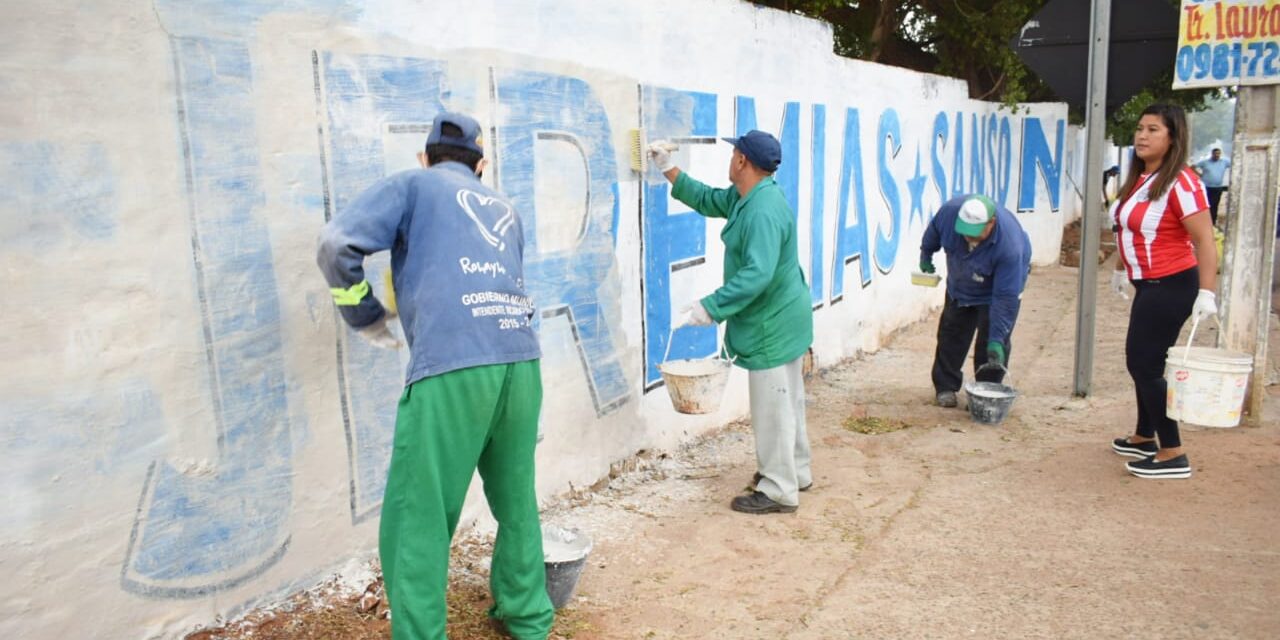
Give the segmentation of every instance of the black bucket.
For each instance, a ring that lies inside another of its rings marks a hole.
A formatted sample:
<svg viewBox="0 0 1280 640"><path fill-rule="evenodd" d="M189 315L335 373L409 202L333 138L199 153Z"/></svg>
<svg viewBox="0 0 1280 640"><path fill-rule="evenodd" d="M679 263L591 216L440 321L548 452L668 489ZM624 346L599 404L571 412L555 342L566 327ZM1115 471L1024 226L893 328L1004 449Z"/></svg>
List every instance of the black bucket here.
<svg viewBox="0 0 1280 640"><path fill-rule="evenodd" d="M551 525L543 525L542 529L546 578L546 589L554 608L558 610L564 607L572 600L578 582L592 547L590 539L582 532L571 529L564 529Z"/></svg>

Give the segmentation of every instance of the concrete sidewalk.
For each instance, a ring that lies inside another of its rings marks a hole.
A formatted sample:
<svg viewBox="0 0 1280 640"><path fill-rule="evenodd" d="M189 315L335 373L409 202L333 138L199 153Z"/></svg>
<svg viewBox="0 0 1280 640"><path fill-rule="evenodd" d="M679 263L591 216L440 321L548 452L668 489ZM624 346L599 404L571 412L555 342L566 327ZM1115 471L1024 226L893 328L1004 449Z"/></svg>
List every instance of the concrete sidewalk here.
<svg viewBox="0 0 1280 640"><path fill-rule="evenodd" d="M589 617L592 629L580 638L1275 638L1280 634L1280 400L1274 386L1268 402L1269 424L1260 428L1184 429L1184 441L1196 473L1189 481L1148 481L1129 476L1108 443L1133 429L1133 389L1122 364L1127 305L1100 285L1095 394L1087 399L1071 399L1076 270L1055 267L1035 270L1013 338L1012 382L1022 392L1008 421L997 427L974 424L963 410L934 408L929 377L936 317L901 332L882 352L823 372L809 383L809 419L817 479L795 515L748 516L729 511L727 502L745 486L755 468L749 429L741 424L670 457L638 459L642 472L620 477L609 487L547 514L547 520L587 529L597 541L574 606ZM850 415L900 420L910 427L878 436L855 433L842 426Z"/></svg>

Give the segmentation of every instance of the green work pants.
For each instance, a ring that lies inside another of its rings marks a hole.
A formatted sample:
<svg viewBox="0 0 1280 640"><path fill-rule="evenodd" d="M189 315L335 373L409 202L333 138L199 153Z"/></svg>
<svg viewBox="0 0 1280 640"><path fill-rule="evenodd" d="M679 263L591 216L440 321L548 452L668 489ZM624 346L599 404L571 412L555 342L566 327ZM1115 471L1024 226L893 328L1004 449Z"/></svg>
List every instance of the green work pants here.
<svg viewBox="0 0 1280 640"><path fill-rule="evenodd" d="M543 549L535 489L534 452L542 391L538 359L518 363L472 367L425 378L406 387L399 402L392 457L381 515L379 549L387 594L391 602L393 640L437 640L446 638L446 594L451 541L474 471L479 470L488 504L499 525L491 565L490 586L495 603L488 615L502 621L518 639L546 639L555 614L546 591Z"/></svg>

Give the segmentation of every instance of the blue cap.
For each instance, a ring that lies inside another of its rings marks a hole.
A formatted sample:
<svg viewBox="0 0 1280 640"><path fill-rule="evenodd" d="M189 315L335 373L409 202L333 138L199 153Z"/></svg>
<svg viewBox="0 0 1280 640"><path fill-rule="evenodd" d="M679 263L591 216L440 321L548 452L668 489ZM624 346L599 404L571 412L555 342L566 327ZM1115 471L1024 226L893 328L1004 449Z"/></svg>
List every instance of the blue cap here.
<svg viewBox="0 0 1280 640"><path fill-rule="evenodd" d="M444 112L436 116L433 122L431 130L426 142L427 146L438 144L467 149L483 155L481 128L478 122L469 116L458 113ZM445 123L452 124L461 130L461 136L453 136L445 135L442 130Z"/></svg>
<svg viewBox="0 0 1280 640"><path fill-rule="evenodd" d="M781 149L778 140L769 133L757 130L752 130L738 138L726 137L721 139L731 144L742 153L755 166L769 173L773 173L781 162Z"/></svg>

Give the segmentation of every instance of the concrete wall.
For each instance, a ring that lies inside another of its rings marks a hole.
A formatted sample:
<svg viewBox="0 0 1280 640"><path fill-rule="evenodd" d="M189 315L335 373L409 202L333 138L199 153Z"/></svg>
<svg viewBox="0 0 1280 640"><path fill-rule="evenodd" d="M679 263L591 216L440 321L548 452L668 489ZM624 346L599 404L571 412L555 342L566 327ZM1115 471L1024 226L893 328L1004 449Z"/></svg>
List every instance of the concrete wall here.
<svg viewBox="0 0 1280 640"><path fill-rule="evenodd" d="M1017 212L1034 239L1037 263L1056 260L1068 187L1063 174L1070 137L1063 105L1031 105L1015 113L969 99L958 81L834 57L826 25L728 0L565 1L349 2L342 0L116 0L88 4L6 3L0 11L0 260L10 303L0 353L10 372L0 384L0 492L3 496L0 637L146 638L170 636L309 584L345 561L372 553L403 360L366 346L340 324L314 262L315 232L362 188L391 171L412 166L431 117L443 108L472 112L486 125L492 182L517 202L529 236L529 282L538 307L547 389L538 489L545 498L591 482L636 449L669 447L745 413L745 375L737 371L720 413L696 418L673 414L655 367L672 339L671 358L711 355L717 340L713 329L671 329L673 312L720 283L719 224L685 212L656 173L641 177L629 170L629 128L684 140L679 164L705 181L725 185L729 146L714 139L757 127L780 135L786 159L777 177L796 209L816 314L818 361L827 364L879 346L885 335L941 303L941 291L910 287L922 227L935 207L956 191L983 190ZM475 486L467 518L485 512Z"/></svg>

